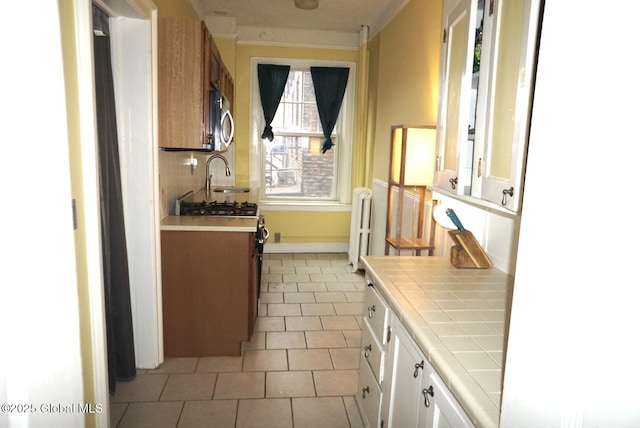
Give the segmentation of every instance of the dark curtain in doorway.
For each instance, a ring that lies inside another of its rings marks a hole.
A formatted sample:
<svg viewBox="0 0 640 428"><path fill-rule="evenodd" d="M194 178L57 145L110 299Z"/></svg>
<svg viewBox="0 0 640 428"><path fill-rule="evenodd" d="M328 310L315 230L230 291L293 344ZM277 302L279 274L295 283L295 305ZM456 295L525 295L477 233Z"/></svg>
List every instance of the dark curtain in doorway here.
<svg viewBox="0 0 640 428"><path fill-rule="evenodd" d="M263 139L267 138L269 141L273 141L274 137L271 125L281 99L289 74L290 66L284 65L258 64L258 78L261 101L265 120L265 127L261 137Z"/></svg>
<svg viewBox="0 0 640 428"><path fill-rule="evenodd" d="M349 72L349 68L337 67L310 67L319 115L323 131L324 139L322 150L323 153L331 149L334 144L331 139L331 134L335 126L342 103L346 88Z"/></svg>
<svg viewBox="0 0 640 428"><path fill-rule="evenodd" d="M115 393L116 380L129 380L134 378L136 374L129 277L120 174L115 102L110 51L109 24L107 15L95 6L93 10L94 34L94 56L97 124L100 185L103 267L109 378L109 391Z"/></svg>

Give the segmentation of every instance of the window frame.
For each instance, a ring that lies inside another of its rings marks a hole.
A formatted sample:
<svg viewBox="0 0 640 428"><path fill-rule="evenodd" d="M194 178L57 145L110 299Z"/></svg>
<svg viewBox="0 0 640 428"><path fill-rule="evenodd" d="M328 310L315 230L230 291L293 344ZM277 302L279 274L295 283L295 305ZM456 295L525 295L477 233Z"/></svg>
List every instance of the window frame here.
<svg viewBox="0 0 640 428"><path fill-rule="evenodd" d="M350 210L351 186L351 175L353 134L353 125L355 110L355 75L356 66L354 62L306 60L299 59L252 57L251 62L251 83L250 98L251 109L250 132L250 186L258 191L261 209L270 209L284 210L343 211ZM336 150L336 169L335 173L336 187L335 199L307 197L287 197L279 198L272 196L266 197L265 182L264 145L261 136L265 123L260 99L257 75L257 67L258 63L289 65L294 69L306 69L313 66L334 67L347 67L351 70L340 114L334 133L340 136L331 150Z"/></svg>

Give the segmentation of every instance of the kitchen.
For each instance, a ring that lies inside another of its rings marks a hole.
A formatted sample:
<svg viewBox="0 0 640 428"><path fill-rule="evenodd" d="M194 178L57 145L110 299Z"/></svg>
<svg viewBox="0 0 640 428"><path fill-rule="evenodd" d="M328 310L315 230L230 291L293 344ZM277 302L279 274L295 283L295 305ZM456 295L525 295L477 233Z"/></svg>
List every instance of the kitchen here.
<svg viewBox="0 0 640 428"><path fill-rule="evenodd" d="M628 134L634 132L633 109L621 108L617 93L634 94L632 36L616 32L633 28L631 6L616 2L591 8L573 5L546 5L528 162L526 189L519 235L514 301L503 401L503 426L545 426L565 423L581 426L634 426L639 418L630 401L634 395L629 386L637 383L638 347L633 339L638 321L634 286L634 252L626 249L638 234L633 226L620 233L618 223L603 224L604 214L635 211L627 188L593 178L586 186L577 185L575 177L590 177L603 166L600 146L605 144L615 156L618 183L632 183L636 149L629 146ZM64 155L69 152L68 130L60 128L66 103L62 94L62 64L60 58L52 58L51 79L57 84L38 89L29 83L38 77L11 73L11 82L22 82L20 95L7 88L9 108L22 107L25 96L41 98L43 90L58 107L45 119L51 134L44 151L53 161L46 175L48 183L47 200L58 214L43 222L41 212L4 218L13 230L28 230L39 237L37 250L14 245L21 237L10 230L4 254L15 254L15 263L3 270L2 286L22 277L30 295L44 294L57 308L39 304L17 289L7 296L12 306L3 312L3 325L21 324L23 333L35 336L43 327L33 319L45 319L57 342L46 340L28 341L11 334L5 343L20 345L21 352L8 350L7 360L21 379L33 379L25 387L34 394L34 400L57 400L84 401L93 396L91 376L81 369L92 365L81 359L93 346L92 334L80 334L79 319L87 326L88 299L87 268L76 269L95 260L95 244L75 251L68 227L69 164ZM388 127L396 122L433 120L436 101L431 97L431 117L423 111L424 106L410 106L413 95L409 88L386 89L380 110L385 111L387 119L378 121L382 135L374 157L378 180L385 180L388 148ZM53 4L49 9L30 10L26 4L6 5L9 15L33 17L33 22L57 35L61 30L49 18L60 13ZM35 40L18 20L1 39L5 42L20 34L31 51L60 52L56 37ZM26 188L41 188L43 177L38 174L25 174L20 163L11 163L1 172L4 184L18 175ZM392 33L383 39L382 60L406 43L406 35L397 28L395 43ZM42 59L25 57L13 47L2 48L12 58L21 58L27 69L39 70ZM18 356L29 350L31 355L47 355L51 346L59 350L59 359L26 359L24 364L18 364ZM8 120L8 136L18 138L30 123ZM567 26L581 28L597 22L601 33L588 37L580 31L567 31ZM22 159L24 146L7 145L4 159ZM51 286L50 277L69 278L74 287ZM16 375L6 380L3 392L16 392ZM408 67L394 70L410 80L417 75ZM246 179L249 172L240 165L236 179ZM615 43L605 42L605 28L615 35ZM83 426L77 415L69 415L70 425ZM30 370L38 366L39 382L32 378ZM67 388L47 388L42 379ZM562 216L570 216L572 228L561 222ZM49 254L59 254L58 263L51 264ZM43 269L33 270L33 260L41 261ZM390 70L379 70L379 76L388 78ZM69 116L75 120L82 115L77 110ZM61 309L74 316L58 317ZM590 61L596 51L602 61ZM59 269L70 264L72 268L62 273ZM603 203L605 197L615 203ZM74 158L72 165L83 162Z"/></svg>

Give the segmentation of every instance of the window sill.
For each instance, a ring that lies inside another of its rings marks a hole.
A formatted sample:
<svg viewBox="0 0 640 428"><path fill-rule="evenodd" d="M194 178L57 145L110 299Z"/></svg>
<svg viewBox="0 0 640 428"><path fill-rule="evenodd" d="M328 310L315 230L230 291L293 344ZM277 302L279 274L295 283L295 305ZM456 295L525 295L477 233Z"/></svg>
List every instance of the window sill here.
<svg viewBox="0 0 640 428"><path fill-rule="evenodd" d="M312 212L351 212L351 204L345 204L337 202L328 201L326 202L312 201L308 202L300 201L278 201L260 200L259 205L261 211L296 211L305 212L303 211Z"/></svg>

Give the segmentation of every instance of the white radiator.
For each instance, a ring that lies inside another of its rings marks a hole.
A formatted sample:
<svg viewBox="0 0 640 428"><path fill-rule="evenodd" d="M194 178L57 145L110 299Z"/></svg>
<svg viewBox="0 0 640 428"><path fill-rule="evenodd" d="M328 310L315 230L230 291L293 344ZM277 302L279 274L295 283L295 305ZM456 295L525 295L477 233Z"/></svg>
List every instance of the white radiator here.
<svg viewBox="0 0 640 428"><path fill-rule="evenodd" d="M350 240L348 255L350 263L354 272L361 268L360 256L368 254L371 228L371 203L372 189L362 188L353 189Z"/></svg>

